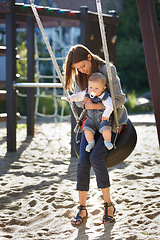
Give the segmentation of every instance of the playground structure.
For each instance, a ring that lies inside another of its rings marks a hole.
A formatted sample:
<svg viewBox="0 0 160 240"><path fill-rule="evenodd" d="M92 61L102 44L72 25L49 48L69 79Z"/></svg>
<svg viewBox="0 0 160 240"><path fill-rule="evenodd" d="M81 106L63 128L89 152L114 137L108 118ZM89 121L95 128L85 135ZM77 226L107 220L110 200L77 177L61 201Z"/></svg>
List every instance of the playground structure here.
<svg viewBox="0 0 160 240"><path fill-rule="evenodd" d="M0 22L5 22L6 26L6 74L7 102L7 150L13 152L11 151L16 151L16 113L17 109L16 98L16 89L15 85L16 81L16 28L27 27L27 71L27 75L28 83L34 83L34 75L35 71L34 67L35 63L34 55L35 51L34 38L35 27L36 25L30 5L19 4L15 4L15 1L9 1L0 3ZM97 13L89 12L87 7L81 7L80 11L72 11L60 9L37 7L37 10L41 18L44 27L67 26L78 26L80 29L80 38L79 43L83 44L89 47L91 51L103 57L103 52L98 22L98 18ZM108 33L108 44L110 55L110 59L115 65L115 54L116 50L115 43L116 33L116 29L118 22L118 17L110 15L104 15L104 21L107 33ZM34 97L35 95L34 88L27 88L27 135L34 136L34 119L35 101ZM74 138L74 133L72 133L72 142ZM73 122L74 120L72 116L72 127L74 124ZM58 87L54 83L52 87ZM72 153L75 152L71 148Z"/></svg>
<svg viewBox="0 0 160 240"><path fill-rule="evenodd" d="M26 6L27 10L17 9L20 7L12 2L8 5L4 6L3 11L3 15L6 15L6 28L10 37L8 38L6 55L7 59L7 63L10 67L7 74L7 111L8 115L7 120L7 151L16 151L16 136L15 132L16 126L16 91L13 85L15 78L16 71L15 70L15 64L13 60L15 59L15 16L21 23L25 24L24 19L24 14L26 17L28 33L27 37L29 47L28 50L28 80L34 83L34 55L33 57L34 49L34 39L33 35L34 29L34 19L29 6ZM160 143L160 111L158 106L160 98L159 94L160 86L160 42L156 17L154 6L154 1L145 0L145 12L144 9L144 0L137 0L137 4L143 40L148 73L151 92L159 141ZM97 54L101 56L101 43L100 36L98 42L98 36L95 31L97 22L97 14L89 13L87 8L82 7L80 12L60 11L63 15L59 19L64 19L66 12L74 22L79 22L81 31L80 42L88 47ZM27 118L27 134L33 136L34 132L34 91L30 88L28 91L27 99L28 103ZM118 18L109 16L104 16L104 21L106 25L105 17L107 17L110 23L111 31L106 27L108 39L113 39L115 35L116 26L118 22ZM42 19L44 26L51 24L49 20L52 14L49 9L37 8ZM108 45L110 52L110 60L114 62L114 52L110 49L115 46L112 45L112 41L108 41ZM54 17L59 18L58 11ZM94 40L94 36L96 36L95 42ZM23 21L22 18L22 11L23 13ZM111 32L115 34L110 35ZM24 4L22 8L25 8Z"/></svg>

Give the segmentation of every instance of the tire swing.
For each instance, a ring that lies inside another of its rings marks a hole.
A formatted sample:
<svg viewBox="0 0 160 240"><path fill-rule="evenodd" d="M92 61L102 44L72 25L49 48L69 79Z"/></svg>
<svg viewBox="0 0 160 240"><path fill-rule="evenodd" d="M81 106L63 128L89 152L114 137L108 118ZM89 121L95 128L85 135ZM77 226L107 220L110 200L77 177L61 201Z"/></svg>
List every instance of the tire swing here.
<svg viewBox="0 0 160 240"><path fill-rule="evenodd" d="M109 82L110 87L110 91L113 103L114 111L114 115L116 126L116 131L117 131L115 136L114 139L112 137L112 142L114 146L114 148L108 152L107 156L105 160L106 166L107 168L112 167L122 162L123 161L131 154L135 147L137 140L137 136L136 131L132 123L128 118L128 120L126 125L120 126L119 125L115 100L114 92L112 82L112 76L110 67L109 56L104 26L103 19L102 15L101 0L96 0L97 9L100 28L102 41L103 45L104 53L106 64ZM75 129L76 135L75 144L74 148L77 155L78 156L80 145L81 134L78 133L82 132L83 121L85 120L86 114L85 110L83 110L79 118L80 122L77 125Z"/></svg>
<svg viewBox="0 0 160 240"><path fill-rule="evenodd" d="M136 131L130 119L128 119L127 124L122 126L116 139L115 140L116 136L112 138L112 143L116 142L116 146L113 149L109 151L105 160L106 166L108 168L115 166L123 161L131 154L134 149L136 145L137 140L137 136ZM81 133L79 133L77 131L74 145L74 149L77 156L78 157L79 157L79 153L81 137ZM83 118L81 122L80 120L80 126L79 128L80 132L82 131L81 126L82 124L83 126L83 120L84 120Z"/></svg>
<svg viewBox="0 0 160 240"><path fill-rule="evenodd" d="M131 121L128 118L127 124L123 126L121 131L116 141L116 148L114 148L110 151L109 152L106 159L105 160L107 168L112 167L120 163L126 159L132 152L134 149L136 145L137 140L137 136L136 131Z"/></svg>

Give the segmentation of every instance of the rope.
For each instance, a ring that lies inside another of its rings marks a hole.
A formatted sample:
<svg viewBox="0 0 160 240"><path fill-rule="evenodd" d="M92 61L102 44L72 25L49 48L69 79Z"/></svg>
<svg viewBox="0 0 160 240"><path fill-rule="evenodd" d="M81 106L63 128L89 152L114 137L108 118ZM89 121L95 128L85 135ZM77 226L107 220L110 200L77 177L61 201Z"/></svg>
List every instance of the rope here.
<svg viewBox="0 0 160 240"><path fill-rule="evenodd" d="M101 34L102 42L104 51L104 55L106 63L107 70L109 82L110 87L110 91L112 99L114 111L114 114L116 126L116 135L114 143L114 148L115 146L116 139L118 135L119 125L117 113L116 103L115 100L115 96L113 88L112 79L112 75L110 66L109 55L107 44L106 35L104 25L102 13L101 0L96 0L97 9L99 22Z"/></svg>
<svg viewBox="0 0 160 240"><path fill-rule="evenodd" d="M117 114L117 110L115 101L115 97L113 88L112 79L112 75L110 65L108 49L107 45L106 36L105 32L103 19L102 14L101 0L96 0L98 15L99 22L101 34L102 42L104 51L104 55L106 63L108 76L110 87L110 91L113 103L115 119L116 123L116 126L119 127L119 124Z"/></svg>
<svg viewBox="0 0 160 240"><path fill-rule="evenodd" d="M59 78L63 86L63 88L65 89L65 85L63 77L59 68L56 60L52 50L49 42L46 35L41 21L39 17L38 13L34 4L34 0L30 0L32 10L38 25L45 42L46 45L51 58L54 66L55 66L56 71ZM78 114L77 113L74 107L73 103L69 102L71 103L69 103L74 116L77 122L79 122ZM66 91L64 90L65 92L66 96L68 95Z"/></svg>

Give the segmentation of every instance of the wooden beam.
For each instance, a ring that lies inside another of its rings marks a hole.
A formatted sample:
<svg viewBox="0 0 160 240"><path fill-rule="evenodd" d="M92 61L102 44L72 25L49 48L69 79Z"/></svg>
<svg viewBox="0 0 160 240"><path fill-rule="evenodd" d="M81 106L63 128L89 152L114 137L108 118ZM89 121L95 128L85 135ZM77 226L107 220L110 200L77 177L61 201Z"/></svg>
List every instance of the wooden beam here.
<svg viewBox="0 0 160 240"><path fill-rule="evenodd" d="M6 81L0 80L0 88L6 88Z"/></svg>
<svg viewBox="0 0 160 240"><path fill-rule="evenodd" d="M83 8L83 5L80 9L80 43L86 46L87 46L87 32L88 16L88 7L84 6Z"/></svg>
<svg viewBox="0 0 160 240"><path fill-rule="evenodd" d="M0 90L0 100L2 101L6 100L6 96L7 92L6 90Z"/></svg>
<svg viewBox="0 0 160 240"><path fill-rule="evenodd" d="M11 7L11 1L6 1L4 2L0 2L0 13L10 13L12 8Z"/></svg>
<svg viewBox="0 0 160 240"><path fill-rule="evenodd" d="M34 55L35 50L34 49L34 17L32 16L28 16L27 19L27 77L28 83L34 83L35 66ZM35 88L27 88L27 135L34 136L34 120L35 102L35 96L34 98L35 92Z"/></svg>
<svg viewBox="0 0 160 240"><path fill-rule="evenodd" d="M154 4L154 0L136 0L137 4L138 11L141 30L143 42L145 56L149 81L153 105L155 117L158 135L159 143L160 146L160 109L159 105L160 101L160 39L157 20L155 8Z"/></svg>
<svg viewBox="0 0 160 240"><path fill-rule="evenodd" d="M7 151L13 152L16 151L16 111L17 107L16 100L16 91L13 87L13 84L16 79L16 35L15 14L15 1L13 0L11 2L10 0L11 8L11 12L6 14L6 79L7 99L7 105L6 103L7 109Z"/></svg>
<svg viewBox="0 0 160 240"><path fill-rule="evenodd" d="M5 56L6 54L6 46L0 46L0 56Z"/></svg>

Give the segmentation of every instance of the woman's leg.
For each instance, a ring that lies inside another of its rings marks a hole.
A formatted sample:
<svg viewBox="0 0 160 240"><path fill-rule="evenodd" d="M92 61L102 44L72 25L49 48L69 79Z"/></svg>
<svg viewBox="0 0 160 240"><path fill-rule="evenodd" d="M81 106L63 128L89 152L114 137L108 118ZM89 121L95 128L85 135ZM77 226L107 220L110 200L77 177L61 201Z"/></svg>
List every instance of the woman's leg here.
<svg viewBox="0 0 160 240"><path fill-rule="evenodd" d="M105 202L109 203L111 202L110 189L110 183L109 178L108 171L105 164L105 158L107 157L108 151L104 144L104 142L103 138L101 134L96 133L96 135L95 135L97 139L96 144L90 155L90 161L93 168L95 172L97 181L98 188L101 188L104 200L104 204ZM109 207L108 208L108 215L113 216L114 208L113 206ZM104 213L105 215L105 210Z"/></svg>
<svg viewBox="0 0 160 240"><path fill-rule="evenodd" d="M86 206L87 193L89 189L90 175L90 171L91 165L89 159L90 153L85 151L86 146L88 143L86 140L84 133L84 131L82 134L80 148L79 156L79 160L77 170L77 188L79 196L79 205ZM85 210L81 210L81 211L79 214L80 217L82 217L82 219L87 215L87 211ZM72 224L78 225L81 223L78 219L77 221L76 217L71 220Z"/></svg>
<svg viewBox="0 0 160 240"><path fill-rule="evenodd" d="M111 202L110 192L110 188L109 187L107 188L103 188L101 189L102 191L104 202L104 203L107 202L107 203Z"/></svg>
<svg viewBox="0 0 160 240"><path fill-rule="evenodd" d="M80 225L82 223L84 217L85 218L87 216L87 212L86 208L85 210L82 209L77 215L79 216L74 217L71 221L72 224L76 225ZM87 193L89 192L85 191L80 191L78 192L79 194L79 205L86 206ZM82 219L82 222L81 220L79 217L83 218Z"/></svg>
<svg viewBox="0 0 160 240"><path fill-rule="evenodd" d="M110 189L111 188L105 188L100 190L102 190L102 191L104 202L105 204L106 202L109 203L111 202ZM109 216L113 216L114 214L114 208L115 207L112 206L108 207L108 214ZM105 214L105 207L104 209L104 216ZM107 222L109 222L108 220Z"/></svg>
<svg viewBox="0 0 160 240"><path fill-rule="evenodd" d="M90 153L85 151L86 145L88 144L84 134L84 132L82 132L81 142L80 146L79 159L77 170L77 190L80 191L88 191L89 189L90 177L90 173L91 165L89 159Z"/></svg>
<svg viewBox="0 0 160 240"><path fill-rule="evenodd" d="M86 206L87 194L89 192L85 191L78 191L79 197L79 204L85 206ZM86 212L86 210L82 210L80 214L79 215L83 218L87 215Z"/></svg>
<svg viewBox="0 0 160 240"><path fill-rule="evenodd" d="M105 158L107 157L108 151L104 144L104 140L102 134L101 134L98 132L96 132L95 136L96 140L97 140L95 145L90 155L90 162L95 172L98 188L103 189L101 188L106 188L110 187L110 183L109 178L108 171L105 164Z"/></svg>

